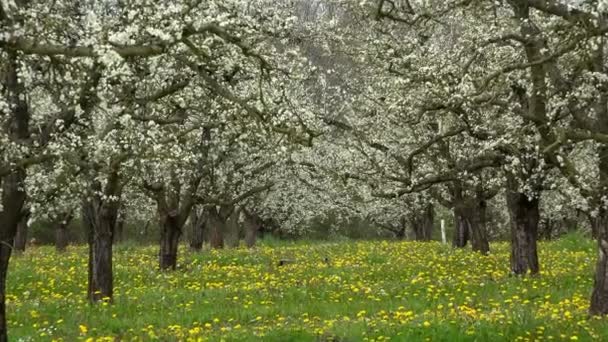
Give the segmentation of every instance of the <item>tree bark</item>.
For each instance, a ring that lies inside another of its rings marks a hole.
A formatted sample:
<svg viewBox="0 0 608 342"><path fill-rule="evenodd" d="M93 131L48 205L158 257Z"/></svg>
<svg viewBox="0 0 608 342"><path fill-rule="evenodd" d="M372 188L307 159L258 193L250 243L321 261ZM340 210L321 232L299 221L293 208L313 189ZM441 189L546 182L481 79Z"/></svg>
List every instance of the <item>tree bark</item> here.
<svg viewBox="0 0 608 342"><path fill-rule="evenodd" d="M56 251L61 253L65 251L67 247L68 243L67 229L73 217L74 216L70 213L66 214L61 214L56 224L55 233L55 243Z"/></svg>
<svg viewBox="0 0 608 342"><path fill-rule="evenodd" d="M396 239L401 240L405 240L407 237L407 219L405 215L400 217L399 221L399 225L398 229L395 233L395 235Z"/></svg>
<svg viewBox="0 0 608 342"><path fill-rule="evenodd" d="M248 248L252 248L256 245L257 235L260 230L262 223L261 219L254 213L244 211L245 215L245 220L244 224L245 232L245 243Z"/></svg>
<svg viewBox="0 0 608 342"><path fill-rule="evenodd" d="M12 251L12 248L17 229L17 225L21 219L22 210L25 199L25 193L23 190L23 182L25 179L25 170L18 170L2 179L2 211L0 211L0 342L4 342L8 340L7 330L6 309L5 303L6 297L6 280L9 262Z"/></svg>
<svg viewBox="0 0 608 342"><path fill-rule="evenodd" d="M5 177L0 177L0 187L2 185L0 219L0 342L8 341L6 310L6 280L10 258L18 224L21 218L26 196L25 185L26 172L24 168L17 168ZM7 57L4 73L4 86L7 101L10 107L10 115L6 127L11 140L18 143L29 138L29 121L30 117L25 88L19 77L19 61L16 52L7 51ZM0 21L8 21L4 14L0 12Z"/></svg>
<svg viewBox="0 0 608 342"><path fill-rule="evenodd" d="M167 269L175 270L177 265L177 256L179 244L179 239L181 235L181 228L179 225L178 218L169 214L166 214L161 217L160 222L161 231L159 264L161 270L169 270Z"/></svg>
<svg viewBox="0 0 608 342"><path fill-rule="evenodd" d="M238 247L240 239L240 229L238 220L240 215L238 210L234 210L231 214L226 221L225 226L225 245L229 248L234 248Z"/></svg>
<svg viewBox="0 0 608 342"><path fill-rule="evenodd" d="M477 192L472 215L474 220L472 225L470 226L471 230L471 243L473 251L486 255L490 252L486 221L487 204L482 192Z"/></svg>
<svg viewBox="0 0 608 342"><path fill-rule="evenodd" d="M88 298L91 302L108 301L112 302L113 296L113 268L112 264L113 242L117 219L119 206L119 200L108 201L96 195L101 187L98 183L93 186L92 198L83 203L83 220L89 232L89 275ZM109 178L105 193L113 196L120 197L119 182L117 173L113 173Z"/></svg>
<svg viewBox="0 0 608 342"><path fill-rule="evenodd" d="M455 206L453 210L454 212L455 227L453 241L453 247L459 248L463 248L467 245L469 238L470 231L469 222L470 222L466 217L461 206Z"/></svg>
<svg viewBox="0 0 608 342"><path fill-rule="evenodd" d="M608 314L608 210L602 209L595 219L598 230L598 248L599 252L595 270L594 283L591 299L589 312L593 315L604 315Z"/></svg>
<svg viewBox="0 0 608 342"><path fill-rule="evenodd" d="M25 252L27 244L28 230L28 221L30 215L24 214L19 221L13 245L14 251L18 254Z"/></svg>
<svg viewBox="0 0 608 342"><path fill-rule="evenodd" d="M556 226L557 226L556 221L556 220L551 218L547 218L540 221L542 222L539 225L539 239L545 240L549 240L551 239Z"/></svg>
<svg viewBox="0 0 608 342"><path fill-rule="evenodd" d="M594 221L597 229L598 252L598 257L596 264L594 282L589 311L592 315L608 315L608 210L604 205L600 205L598 214ZM604 194L608 187L608 147L604 146L598 150L599 158L600 184Z"/></svg>
<svg viewBox="0 0 608 342"><path fill-rule="evenodd" d="M209 237L210 247L214 249L222 249L224 246L224 236L223 236L225 228L225 221L216 213L213 208L209 213L207 222L207 226L209 231Z"/></svg>
<svg viewBox="0 0 608 342"><path fill-rule="evenodd" d="M471 199L457 205L454 210L455 212L456 228L453 245L460 248L466 246L467 240L471 241L472 251L479 252L485 255L489 253L489 243L487 235L485 215L485 201L476 199Z"/></svg>
<svg viewBox="0 0 608 342"><path fill-rule="evenodd" d="M536 275L539 271L539 264L537 250L537 238L539 218L539 200L537 197L529 198L528 195L515 191L509 191L507 194L507 204L509 209L511 224L511 270L514 274L523 275L529 272Z"/></svg>
<svg viewBox="0 0 608 342"><path fill-rule="evenodd" d="M589 214L587 214L588 219L591 229L591 234L592 238L597 240L599 238L599 234L601 230L601 220L598 220L598 217L594 217Z"/></svg>
<svg viewBox="0 0 608 342"><path fill-rule="evenodd" d="M5 244L4 239L0 245L0 342L4 342L8 341L7 329L6 306L6 281L9 263L10 258L12 249L10 245Z"/></svg>
<svg viewBox="0 0 608 342"><path fill-rule="evenodd" d="M190 225L191 229L190 234L190 248L194 251L201 251L203 246L206 227L206 223L207 219L206 217L205 210L200 210L195 208L191 211L190 220Z"/></svg>
<svg viewBox="0 0 608 342"><path fill-rule="evenodd" d="M56 251L61 253L66 251L68 243L67 240L67 226L62 224L60 224L56 227L55 234L55 243Z"/></svg>
<svg viewBox="0 0 608 342"><path fill-rule="evenodd" d="M114 240L115 243L121 242L123 240L124 234L124 229L126 222L126 213L123 211L118 214L118 215Z"/></svg>
<svg viewBox="0 0 608 342"><path fill-rule="evenodd" d="M430 241L432 233L434 222L434 209L432 204L428 204L420 213L415 213L412 217L411 221L416 241Z"/></svg>

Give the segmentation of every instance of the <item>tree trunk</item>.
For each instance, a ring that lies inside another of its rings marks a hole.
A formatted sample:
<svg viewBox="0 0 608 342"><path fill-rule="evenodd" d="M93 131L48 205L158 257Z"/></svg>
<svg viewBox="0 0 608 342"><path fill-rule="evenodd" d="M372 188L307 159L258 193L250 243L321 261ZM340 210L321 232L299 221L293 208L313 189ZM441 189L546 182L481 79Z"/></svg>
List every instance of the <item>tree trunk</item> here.
<svg viewBox="0 0 608 342"><path fill-rule="evenodd" d="M238 221L240 215L238 210L235 210L228 218L225 225L225 245L229 248L234 248L238 247L240 239L240 229Z"/></svg>
<svg viewBox="0 0 608 342"><path fill-rule="evenodd" d="M208 217L207 224L208 229L209 233L209 237L210 247L214 249L220 249L224 247L224 236L223 236L225 228L225 222L214 210L210 210Z"/></svg>
<svg viewBox="0 0 608 342"><path fill-rule="evenodd" d="M177 217L166 214L161 217L160 224L161 229L160 246L159 266L161 270L169 270L167 269L175 270L177 265L177 256L179 243L179 239L181 235L181 229Z"/></svg>
<svg viewBox="0 0 608 342"><path fill-rule="evenodd" d="M8 341L6 311L6 280L12 248L17 229L18 224L21 219L22 210L25 199L25 193L23 190L23 182L25 179L25 170L20 169L1 179L3 189L1 196L2 211L0 211L0 342Z"/></svg>
<svg viewBox="0 0 608 342"><path fill-rule="evenodd" d="M116 203L109 203L97 197L84 203L84 220L88 226L89 236L89 276L88 297L91 302L106 301L112 301L113 295L113 273L112 264L113 238L117 217L118 207Z"/></svg>
<svg viewBox="0 0 608 342"><path fill-rule="evenodd" d="M257 234L259 226L254 223L250 222L245 222L245 243L248 248L252 248L256 245Z"/></svg>
<svg viewBox="0 0 608 342"><path fill-rule="evenodd" d="M95 302L100 300L111 301L113 297L113 274L112 261L113 243L111 227L113 224L107 219L101 219L100 229L96 232L93 247L93 259L92 263L93 267L93 275L92 277L93 283L91 287L92 291L89 295L90 300Z"/></svg>
<svg viewBox="0 0 608 342"><path fill-rule="evenodd" d="M13 247L14 251L18 254L25 252L27 243L28 230L28 226L27 222L29 218L29 215L23 215L20 220L17 226L17 230L14 241Z"/></svg>
<svg viewBox="0 0 608 342"><path fill-rule="evenodd" d="M61 253L66 251L67 246L68 245L67 238L67 226L62 224L60 224L56 227L55 234L55 243L56 251Z"/></svg>
<svg viewBox="0 0 608 342"><path fill-rule="evenodd" d="M550 240L553 234L556 224L556 220L555 220L551 218L542 219L539 225L539 239L546 240Z"/></svg>
<svg viewBox="0 0 608 342"><path fill-rule="evenodd" d="M244 224L245 232L245 243L248 248L253 248L256 243L257 235L260 230L262 223L261 219L254 213L250 213L245 211L245 220Z"/></svg>
<svg viewBox="0 0 608 342"><path fill-rule="evenodd" d="M608 210L604 205L600 205L598 214L594 221L597 229L598 251L598 258L596 264L594 283L589 312L593 315L608 315ZM608 184L608 147L603 147L598 150L599 158L600 184L604 193Z"/></svg>
<svg viewBox="0 0 608 342"><path fill-rule="evenodd" d="M432 233L434 222L434 213L433 206L434 205L430 204L425 207L421 213L417 213L413 215L412 222L413 229L416 241L430 241Z"/></svg>
<svg viewBox="0 0 608 342"><path fill-rule="evenodd" d="M525 194L512 191L507 192L507 204L509 209L511 224L511 269L514 274L521 275L525 274L529 271L532 275L539 273L539 265L537 251L537 238L539 218L539 198L530 198Z"/></svg>
<svg viewBox="0 0 608 342"><path fill-rule="evenodd" d="M124 229L126 222L126 213L123 211L118 215L116 227L116 231L114 235L114 242L117 243L123 241L124 233Z"/></svg>
<svg viewBox="0 0 608 342"><path fill-rule="evenodd" d="M590 308L589 310L591 315L604 315L608 314L608 210L602 208L595 220L598 230L598 246L599 254L596 264L594 281L594 285L591 298Z"/></svg>
<svg viewBox="0 0 608 342"><path fill-rule="evenodd" d="M598 239L599 237L599 233L601 230L601 220L598 219L598 217L594 217L589 214L587 214L587 216L589 223L591 227L591 235L593 239Z"/></svg>
<svg viewBox="0 0 608 342"><path fill-rule="evenodd" d="M487 235L485 215L485 201L479 200L469 199L458 204L454 209L456 222L456 228L453 245L460 248L466 246L467 241L470 238L472 249L473 251L481 253L485 255L489 253L489 244Z"/></svg>
<svg viewBox="0 0 608 342"><path fill-rule="evenodd" d="M4 342L8 341L7 329L6 306L6 281L8 268L12 249L4 239L0 245L0 342Z"/></svg>
<svg viewBox="0 0 608 342"><path fill-rule="evenodd" d="M194 251L201 251L204 242L204 238L206 226L206 215L204 210L200 210L194 207L191 212L190 219L190 225L191 229L190 234L190 244L189 242L190 248Z"/></svg>
<svg viewBox="0 0 608 342"><path fill-rule="evenodd" d="M56 251L61 253L65 251L67 247L68 243L67 229L73 217L71 213L63 215L64 214L60 215L58 222L56 223L55 236L55 241Z"/></svg>
<svg viewBox="0 0 608 342"><path fill-rule="evenodd" d="M9 262L18 224L21 218L26 196L25 187L26 170L22 168L17 168L5 177L0 177L1 194L0 211L0 342L8 341L6 313L6 280ZM8 118L2 126L6 131L11 141L20 144L29 138L29 123L30 117L25 86L20 80L20 61L16 52L7 50L3 71L3 94L10 110ZM0 10L0 20L9 25L11 20ZM4 166L0 161L0 166Z"/></svg>
<svg viewBox="0 0 608 342"><path fill-rule="evenodd" d="M400 240L404 240L407 239L407 217L405 216L401 216L399 220L399 225L398 229L395 234L396 239Z"/></svg>
<svg viewBox="0 0 608 342"><path fill-rule="evenodd" d="M563 224L567 232L573 232L578 230L579 228L579 223L578 221L579 217L578 212L576 215L572 216L568 216L564 217L562 225Z"/></svg>
<svg viewBox="0 0 608 342"><path fill-rule="evenodd" d="M486 223L486 218L487 204L483 196L483 193L477 193L476 196L472 216L474 220L471 226L470 226L472 250L480 253L486 255L490 252Z"/></svg>
<svg viewBox="0 0 608 342"><path fill-rule="evenodd" d="M455 206L453 210L454 212L455 227L453 241L453 247L459 248L463 248L467 245L469 238L470 231L469 222L470 222L466 217L461 206Z"/></svg>

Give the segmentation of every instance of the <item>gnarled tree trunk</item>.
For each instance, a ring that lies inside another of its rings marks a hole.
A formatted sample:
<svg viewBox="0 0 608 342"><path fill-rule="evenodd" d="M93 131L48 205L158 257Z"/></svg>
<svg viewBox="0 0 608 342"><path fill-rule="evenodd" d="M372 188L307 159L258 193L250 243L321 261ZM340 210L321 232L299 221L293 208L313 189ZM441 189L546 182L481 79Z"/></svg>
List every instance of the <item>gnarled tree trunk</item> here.
<svg viewBox="0 0 608 342"><path fill-rule="evenodd" d="M537 250L537 238L539 218L539 201L538 197L530 198L526 194L515 191L507 191L507 204L509 209L511 224L511 269L514 274L521 275L525 274L529 271L532 275L539 273L539 264Z"/></svg>

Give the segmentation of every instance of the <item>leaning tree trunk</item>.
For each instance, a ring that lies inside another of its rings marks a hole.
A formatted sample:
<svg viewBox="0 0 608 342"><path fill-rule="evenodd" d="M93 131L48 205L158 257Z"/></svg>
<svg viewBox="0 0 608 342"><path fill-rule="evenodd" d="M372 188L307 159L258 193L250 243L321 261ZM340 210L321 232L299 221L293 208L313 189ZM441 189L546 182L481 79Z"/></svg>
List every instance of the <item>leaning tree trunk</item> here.
<svg viewBox="0 0 608 342"><path fill-rule="evenodd" d="M413 230L417 241L430 241L432 233L434 222L434 215L433 204L428 204L421 213L414 214L412 221Z"/></svg>
<svg viewBox="0 0 608 342"><path fill-rule="evenodd" d="M511 270L514 274L521 275L525 274L529 271L532 275L539 273L539 266L537 250L537 238L539 218L539 201L538 197L530 198L526 194L515 191L509 191L507 194L507 203L509 210L511 225L511 255L510 259L511 265Z"/></svg>
<svg viewBox="0 0 608 342"><path fill-rule="evenodd" d="M14 241L13 248L16 253L20 254L25 252L27 243L28 231L28 220L29 218L27 214L23 214L17 226L17 230Z"/></svg>
<svg viewBox="0 0 608 342"><path fill-rule="evenodd" d="M112 264L113 238L117 217L118 208L116 203L109 203L99 198L95 198L90 201L84 203L84 220L89 232L89 276L88 297L91 302L106 301L112 301L113 295L113 273Z"/></svg>
<svg viewBox="0 0 608 342"><path fill-rule="evenodd" d="M175 270L177 265L177 256L179 243L179 239L181 235L181 227L179 226L178 217L167 214L163 214L160 220L161 233L160 242L160 246L159 265L161 270Z"/></svg>
<svg viewBox="0 0 608 342"><path fill-rule="evenodd" d="M207 222L205 211L195 208L193 208L191 212L190 219L190 234L189 242L190 248L194 251L201 251L203 246L206 226L206 220Z"/></svg>

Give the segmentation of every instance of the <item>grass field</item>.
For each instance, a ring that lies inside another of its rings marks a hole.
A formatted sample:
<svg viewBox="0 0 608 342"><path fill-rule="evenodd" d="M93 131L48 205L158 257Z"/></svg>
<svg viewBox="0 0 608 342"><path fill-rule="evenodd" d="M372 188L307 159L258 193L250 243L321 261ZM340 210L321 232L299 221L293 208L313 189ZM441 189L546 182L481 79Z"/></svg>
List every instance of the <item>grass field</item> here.
<svg viewBox="0 0 608 342"><path fill-rule="evenodd" d="M115 253L115 303L90 306L86 301L86 247L72 247L65 255L57 255L51 247L31 248L25 255L13 257L9 275L8 294L9 335L14 341L75 340L147 340L306 341L397 341L604 340L608 341L608 319L589 318L586 311L592 283L592 272L596 254L593 242L578 236L570 236L560 240L540 244L541 276L517 278L508 274L508 244L492 244L493 254L487 257L435 243L397 242L354 242L266 245L252 251L244 249L191 253L184 248L180 253L181 267L177 272L162 273L157 270L156 247L117 246ZM277 261L283 258L292 259L296 262L278 268Z"/></svg>

